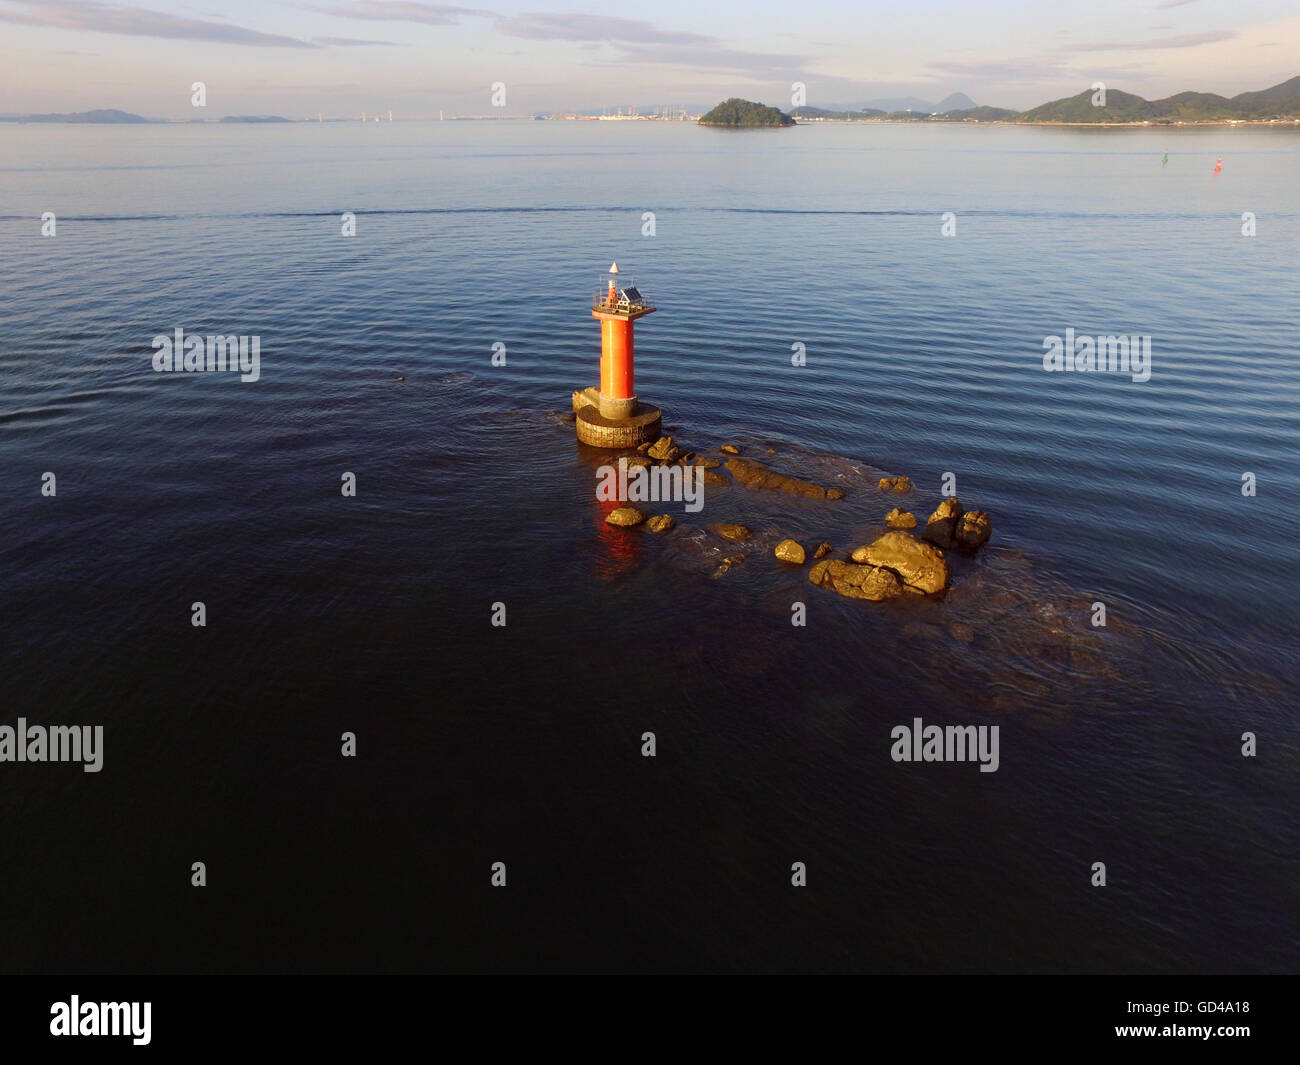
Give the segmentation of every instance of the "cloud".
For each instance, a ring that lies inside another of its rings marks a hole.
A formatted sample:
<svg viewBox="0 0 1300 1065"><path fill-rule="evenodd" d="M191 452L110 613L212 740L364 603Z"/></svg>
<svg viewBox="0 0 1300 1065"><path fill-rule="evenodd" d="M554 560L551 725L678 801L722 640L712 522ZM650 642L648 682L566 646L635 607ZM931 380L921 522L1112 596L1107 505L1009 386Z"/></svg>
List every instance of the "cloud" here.
<svg viewBox="0 0 1300 1065"><path fill-rule="evenodd" d="M693 46L712 46L718 43L716 38L695 33L660 30L647 21L610 16L575 13L525 13L515 16L498 18L494 26L497 31L509 36L537 40L552 40L610 42L628 42L640 45L659 44Z"/></svg>
<svg viewBox="0 0 1300 1065"><path fill-rule="evenodd" d="M431 25L458 25L462 16L476 16L491 17L493 13L481 10L447 5L416 2L412 0L354 0L354 2L329 6L315 6L310 9L340 17L360 20L379 21L410 22Z"/></svg>
<svg viewBox="0 0 1300 1065"><path fill-rule="evenodd" d="M1191 3L1198 2L1198 0L1164 0L1156 6L1162 9L1174 8L1187 5Z"/></svg>
<svg viewBox="0 0 1300 1065"><path fill-rule="evenodd" d="M739 71L761 78L785 76L806 66L807 56L750 52L727 48L717 37L696 33L661 29L646 20L569 12L565 13L526 13L497 19L493 27L503 35L526 39L576 42L588 49L609 43L622 52L619 62L686 66L696 70Z"/></svg>
<svg viewBox="0 0 1300 1065"><path fill-rule="evenodd" d="M378 40L370 40L340 37L318 37L313 39L318 44L329 46L351 47L370 46L397 47L409 47L410 43Z"/></svg>
<svg viewBox="0 0 1300 1065"><path fill-rule="evenodd" d="M1144 51L1195 47L1204 44L1221 42L1233 39L1239 36L1237 31L1221 30L1202 33L1149 39L1144 41L1108 42L1074 45L1061 50L1072 52Z"/></svg>
<svg viewBox="0 0 1300 1065"><path fill-rule="evenodd" d="M1056 79L1069 72L1065 62L1053 59L1025 58L1009 58L998 60L963 61L938 61L929 63L928 67L945 75L1009 82L1037 82Z"/></svg>
<svg viewBox="0 0 1300 1065"><path fill-rule="evenodd" d="M351 0L345 3L310 5L310 9L338 17L362 20L415 22L430 25L457 25L464 16L493 18L493 28L503 36L534 41L567 41L589 50L608 44L620 50L619 64L629 62L686 66L697 70L740 71L762 78L783 77L803 67L809 61L804 56L747 52L727 48L716 36L658 28L648 20L575 12L525 12L515 15L500 15L480 9L403 0Z"/></svg>
<svg viewBox="0 0 1300 1065"><path fill-rule="evenodd" d="M0 21L64 29L156 38L196 40L263 47L315 48L310 42L283 36L263 33L240 26L178 16L139 7L106 4L89 0L3 0L8 6L0 10Z"/></svg>
<svg viewBox="0 0 1300 1065"><path fill-rule="evenodd" d="M789 76L804 69L809 60L804 56L770 53L757 53L734 50L715 45L699 46L645 45L618 44L625 54L620 62L634 62L688 66L695 70L740 71L761 79Z"/></svg>

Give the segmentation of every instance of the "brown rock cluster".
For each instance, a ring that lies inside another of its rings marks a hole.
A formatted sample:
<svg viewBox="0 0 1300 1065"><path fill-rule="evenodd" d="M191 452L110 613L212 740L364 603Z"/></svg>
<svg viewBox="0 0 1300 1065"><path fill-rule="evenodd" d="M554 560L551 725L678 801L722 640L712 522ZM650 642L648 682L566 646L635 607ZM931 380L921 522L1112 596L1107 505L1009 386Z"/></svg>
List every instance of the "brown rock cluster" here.
<svg viewBox="0 0 1300 1065"><path fill-rule="evenodd" d="M943 549L956 549L972 553L989 540L991 533L991 521L983 511L964 511L956 496L942 501L928 520L926 528L922 535L925 540Z"/></svg>

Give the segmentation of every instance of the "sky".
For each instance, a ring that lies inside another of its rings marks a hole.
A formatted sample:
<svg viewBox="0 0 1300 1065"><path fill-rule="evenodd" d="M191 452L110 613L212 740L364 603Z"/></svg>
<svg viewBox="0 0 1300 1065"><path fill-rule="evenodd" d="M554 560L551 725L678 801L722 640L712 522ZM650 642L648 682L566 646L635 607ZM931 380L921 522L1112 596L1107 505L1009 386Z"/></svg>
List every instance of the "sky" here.
<svg viewBox="0 0 1300 1065"><path fill-rule="evenodd" d="M1293 0L968 0L781 0L663 0L650 6L572 0L466 1L469 6L401 0L195 0L189 3L99 0L0 0L0 113L60 112L114 107L152 117L185 118L246 114L341 117L392 110L398 118L446 114L507 114L664 105L707 107L733 94L789 109L794 82L803 82L809 105L856 104L883 97L917 96L934 102L959 90L979 103L1021 109L1086 90L1096 81L1152 99L1189 89L1229 95L1269 87L1300 73L1300 6ZM206 109L193 107L191 85L206 85ZM505 108L492 107L495 83L505 85Z"/></svg>

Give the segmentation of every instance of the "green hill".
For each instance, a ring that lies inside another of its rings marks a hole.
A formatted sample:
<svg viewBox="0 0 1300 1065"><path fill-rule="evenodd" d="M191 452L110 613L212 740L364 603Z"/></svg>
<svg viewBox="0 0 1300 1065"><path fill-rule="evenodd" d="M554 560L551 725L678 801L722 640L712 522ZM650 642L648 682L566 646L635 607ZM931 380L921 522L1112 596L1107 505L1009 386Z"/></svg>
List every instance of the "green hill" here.
<svg viewBox="0 0 1300 1065"><path fill-rule="evenodd" d="M1021 122L1105 123L1146 121L1152 118L1149 102L1136 95L1112 89L1106 92L1104 108L1092 104L1093 90L1089 89L1076 96L1049 102L1022 113L1017 120Z"/></svg>
<svg viewBox="0 0 1300 1065"><path fill-rule="evenodd" d="M1216 94L1189 91L1153 101L1118 90L1107 90L1105 107L1093 107L1091 89L1072 97L1046 103L1021 114L1017 120L1023 122L1091 123L1256 120L1300 117L1300 75L1266 90L1240 94L1230 99Z"/></svg>
<svg viewBox="0 0 1300 1065"><path fill-rule="evenodd" d="M1300 74L1280 84L1261 91L1242 93L1232 98L1231 102L1261 118L1293 117L1300 116Z"/></svg>
<svg viewBox="0 0 1300 1065"><path fill-rule="evenodd" d="M1011 109L994 107L985 105L973 108L949 111L938 115L938 119L948 121L1009 121L1017 118L1021 113Z"/></svg>
<svg viewBox="0 0 1300 1065"><path fill-rule="evenodd" d="M791 112L792 116L797 119L813 119L817 118L850 121L882 117L887 113L881 109L865 108L855 111L835 111L802 105Z"/></svg>
<svg viewBox="0 0 1300 1065"><path fill-rule="evenodd" d="M795 125L795 119L775 108L738 98L731 98L721 103L699 119L699 125L738 128L771 128L791 126Z"/></svg>

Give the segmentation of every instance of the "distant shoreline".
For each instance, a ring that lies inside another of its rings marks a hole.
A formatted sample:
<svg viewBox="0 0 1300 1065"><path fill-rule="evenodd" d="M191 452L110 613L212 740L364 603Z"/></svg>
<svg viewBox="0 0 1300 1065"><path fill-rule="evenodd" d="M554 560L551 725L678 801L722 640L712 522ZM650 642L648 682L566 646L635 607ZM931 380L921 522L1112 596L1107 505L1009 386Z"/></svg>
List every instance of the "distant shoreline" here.
<svg viewBox="0 0 1300 1065"><path fill-rule="evenodd" d="M798 125L836 124L843 125L888 124L950 126L1006 126L1023 128L1028 127L1109 128L1164 129L1233 126L1300 126L1300 118L1274 119L1222 119L1191 121L1072 122L1056 121L1017 121L1013 119L940 119L919 117L914 119L867 118L861 119L802 118L797 120Z"/></svg>
<svg viewBox="0 0 1300 1065"><path fill-rule="evenodd" d="M1156 129L1160 130L1229 127L1300 127L1300 118L1235 120L1103 122L1083 122L916 118L910 119L865 118L860 119L801 118L793 126L834 125L855 126L878 125L921 125L949 127L993 126L1023 128L1126 129ZM174 119L145 119L141 121L79 121L59 119L0 118L0 125L20 126L33 125L49 126L110 127L171 126L204 127L307 125L371 125L354 119L285 119L263 120L223 119L198 121ZM384 124L400 123L421 124L444 122L534 122L533 116L450 116L444 120L421 118L387 120ZM741 131L794 128L792 126L744 126L673 119L667 120L644 119L649 122ZM591 119L548 119L554 123L581 124Z"/></svg>

